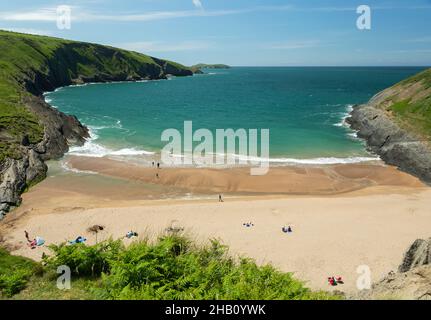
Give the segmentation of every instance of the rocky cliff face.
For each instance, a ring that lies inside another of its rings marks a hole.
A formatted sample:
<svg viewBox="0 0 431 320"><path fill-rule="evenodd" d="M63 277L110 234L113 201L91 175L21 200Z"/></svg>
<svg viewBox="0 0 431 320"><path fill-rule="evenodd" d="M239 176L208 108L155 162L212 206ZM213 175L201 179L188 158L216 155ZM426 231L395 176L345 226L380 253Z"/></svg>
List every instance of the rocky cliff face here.
<svg viewBox="0 0 431 320"><path fill-rule="evenodd" d="M431 183L431 149L428 143L403 129L397 124L381 109L368 105L355 106L347 121L350 125L352 129L357 130L357 135L365 140L370 151L377 154L387 163L391 165L397 166L402 170L418 177L427 183Z"/></svg>
<svg viewBox="0 0 431 320"><path fill-rule="evenodd" d="M21 199L20 195L30 186L42 180L46 177L47 167L44 161L51 159L57 159L64 155L69 149L69 145L77 144L82 145L89 136L87 128L81 124L76 117L64 114L53 108L44 102L42 97L31 96L26 98L24 103L33 113L37 115L44 128L44 136L42 141L37 144L28 144L25 138L18 147L21 157L18 159L9 158L0 164L0 220L13 208L17 206L21 203Z"/></svg>
<svg viewBox="0 0 431 320"><path fill-rule="evenodd" d="M407 272L417 267L425 265L431 265L431 238L426 240L422 239L417 239L406 252L402 262L398 269L400 273Z"/></svg>
<svg viewBox="0 0 431 320"><path fill-rule="evenodd" d="M47 171L46 160L60 158L68 151L70 145L82 145L89 136L88 129L80 123L78 119L72 115L67 115L50 106L44 101L42 93L67 85L92 82L127 81L165 79L168 75L187 76L194 74L191 70L179 64L115 48L92 44L69 41L46 37L31 36L0 31L0 44L5 45L0 54L0 61L11 74L7 75L0 74L0 88L6 88L7 95L3 96L0 90L0 108L3 104L9 110L0 123L0 142L8 151L8 155L0 159L0 220L13 208L21 203L21 194L29 187L45 178ZM24 107L32 113L43 128L43 137L36 140L22 132L8 128L8 122L21 121L13 112L15 104L19 108ZM13 94L20 97L20 104L10 99Z"/></svg>
<svg viewBox="0 0 431 320"><path fill-rule="evenodd" d="M420 300L431 300L431 238L426 240L422 239L416 240L405 253L404 258L397 272L391 272L381 280L374 284L371 290L362 292L356 297L351 298L364 299L397 299Z"/></svg>
<svg viewBox="0 0 431 320"><path fill-rule="evenodd" d="M368 104L356 106L346 120L353 130L357 130L358 137L365 139L369 150L379 155L387 163L398 167L402 170L418 177L425 182L431 183L431 146L427 132L416 130L422 122L428 121L427 114L416 113L417 124L416 128L413 114L406 111L411 104L415 110L422 110L426 113L430 106L429 99L431 95L431 90L424 81L401 83L383 91L372 98ZM402 105L403 113L398 114L394 111L399 111Z"/></svg>

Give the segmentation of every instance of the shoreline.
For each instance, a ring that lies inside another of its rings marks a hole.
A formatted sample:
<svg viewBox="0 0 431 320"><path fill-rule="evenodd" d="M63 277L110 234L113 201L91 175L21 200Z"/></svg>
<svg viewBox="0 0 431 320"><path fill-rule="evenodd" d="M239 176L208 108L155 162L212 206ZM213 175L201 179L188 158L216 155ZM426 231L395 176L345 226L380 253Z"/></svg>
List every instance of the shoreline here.
<svg viewBox="0 0 431 320"><path fill-rule="evenodd" d="M260 176L250 176L249 167L215 168L177 167L160 168L143 166L127 162L104 158L81 157L75 156L66 156L63 160L63 164L73 171L95 173L104 176L149 184L164 187L171 187L197 194L209 194L224 193L228 194L269 195L332 195L346 193L363 189L374 186L424 187L424 184L414 177L404 173L391 166L387 166L383 162L323 165L271 166L267 175Z"/></svg>

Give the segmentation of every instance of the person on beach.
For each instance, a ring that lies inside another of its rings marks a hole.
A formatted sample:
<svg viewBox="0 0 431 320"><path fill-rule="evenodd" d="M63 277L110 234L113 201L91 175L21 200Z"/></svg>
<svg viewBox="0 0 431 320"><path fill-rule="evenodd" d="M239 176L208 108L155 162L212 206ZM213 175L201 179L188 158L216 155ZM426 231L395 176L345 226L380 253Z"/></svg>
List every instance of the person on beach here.
<svg viewBox="0 0 431 320"><path fill-rule="evenodd" d="M87 240L87 239L81 236L78 236L75 240L69 241L69 244L73 245L76 244L82 244L86 242Z"/></svg>
<svg viewBox="0 0 431 320"><path fill-rule="evenodd" d="M27 239L28 245L31 249L35 249L37 245L37 240L35 239L31 240L29 236L29 234L26 230L25 232L24 230L26 241Z"/></svg>
<svg viewBox="0 0 431 320"><path fill-rule="evenodd" d="M157 163L157 168L160 169L160 163Z"/></svg>
<svg viewBox="0 0 431 320"><path fill-rule="evenodd" d="M28 242L28 246L32 249L36 249L34 248L42 246L45 244L45 240L42 238L38 236L32 240L31 241L29 235L27 231L25 231L25 236Z"/></svg>
<svg viewBox="0 0 431 320"><path fill-rule="evenodd" d="M224 202L221 194L219 194L219 202Z"/></svg>
<svg viewBox="0 0 431 320"><path fill-rule="evenodd" d="M332 286L337 286L337 283L334 277L328 277L328 283Z"/></svg>
<svg viewBox="0 0 431 320"><path fill-rule="evenodd" d="M282 227L282 232L287 233L292 233L293 232L291 227L290 226L286 227L284 227L286 226Z"/></svg>
<svg viewBox="0 0 431 320"><path fill-rule="evenodd" d="M153 160L152 165L153 168L155 166L155 162Z"/></svg>
<svg viewBox="0 0 431 320"><path fill-rule="evenodd" d="M156 178L159 179L159 175L160 174L156 173Z"/></svg>
<svg viewBox="0 0 431 320"><path fill-rule="evenodd" d="M333 275L332 277L328 277L328 283L332 286L336 286L340 284L344 284L344 282L342 278L342 277L339 276L335 278Z"/></svg>
<svg viewBox="0 0 431 320"><path fill-rule="evenodd" d="M126 238L130 239L134 237L137 237L138 235L139 234L133 231L130 231L126 234Z"/></svg>
<svg viewBox="0 0 431 320"><path fill-rule="evenodd" d="M28 243L28 245L31 249L35 249L37 245L36 240L36 239L33 240Z"/></svg>

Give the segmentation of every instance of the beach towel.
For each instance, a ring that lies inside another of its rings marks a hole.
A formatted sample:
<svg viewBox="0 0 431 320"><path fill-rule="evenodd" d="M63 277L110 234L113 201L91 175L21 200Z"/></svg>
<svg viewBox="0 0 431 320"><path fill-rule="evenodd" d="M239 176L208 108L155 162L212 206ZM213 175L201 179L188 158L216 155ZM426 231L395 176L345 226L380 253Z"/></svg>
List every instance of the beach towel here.
<svg viewBox="0 0 431 320"><path fill-rule="evenodd" d="M41 246L45 244L45 240L44 239L40 237L36 237L35 242L36 246Z"/></svg>

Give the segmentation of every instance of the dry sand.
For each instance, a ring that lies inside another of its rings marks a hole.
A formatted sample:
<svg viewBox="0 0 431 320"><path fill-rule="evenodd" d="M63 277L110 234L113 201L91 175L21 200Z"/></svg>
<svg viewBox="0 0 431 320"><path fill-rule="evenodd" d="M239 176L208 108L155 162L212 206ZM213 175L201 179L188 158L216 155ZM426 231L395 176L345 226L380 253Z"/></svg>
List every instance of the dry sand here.
<svg viewBox="0 0 431 320"><path fill-rule="evenodd" d="M80 235L87 236L91 245L96 239L86 229L96 223L107 227L100 235L99 239L124 237L126 232L132 230L144 235L156 236L174 222L202 242L210 238L219 238L229 246L232 254L252 257L259 263L271 263L282 270L292 272L314 289L332 290L327 283L327 277L341 275L347 284L335 288L350 293L356 292L357 266L368 265L372 272L372 279L376 281L398 266L406 249L415 239L431 235L431 190L412 177L387 166L365 164L321 167L275 168L266 177L249 177L244 169L217 170L205 169L161 169L159 180L153 180L155 170L116 163L105 159L70 159L77 168L102 172L110 177L85 175L49 178L24 195L24 203L20 208L8 215L1 227L5 242L15 253L39 260L45 248L31 250L25 245L24 230L29 231L31 236L43 236L49 244L73 239ZM178 195L180 190L208 193L213 199L190 199L150 200L165 192ZM216 194L210 192L222 192L226 194L225 203L218 203ZM290 234L281 233L281 227L291 225L294 232ZM245 228L243 222L253 222L255 227ZM243 193L256 194L247 197ZM135 181L117 179L127 178Z"/></svg>

